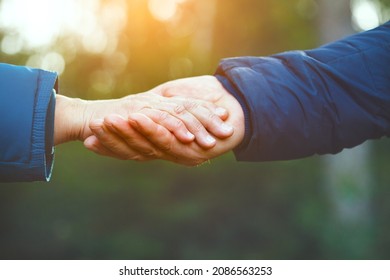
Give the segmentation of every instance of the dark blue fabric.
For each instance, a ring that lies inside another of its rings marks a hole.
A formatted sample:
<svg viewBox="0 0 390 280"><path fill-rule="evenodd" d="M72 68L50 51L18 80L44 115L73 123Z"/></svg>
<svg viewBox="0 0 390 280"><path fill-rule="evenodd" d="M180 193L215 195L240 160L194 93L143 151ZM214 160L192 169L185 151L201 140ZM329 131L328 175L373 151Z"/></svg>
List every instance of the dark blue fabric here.
<svg viewBox="0 0 390 280"><path fill-rule="evenodd" d="M28 181L49 180L51 173L53 161L54 110L55 108L55 93L54 89L56 82L58 76L54 73L26 67L16 66L0 63L0 182L19 181Z"/></svg>
<svg viewBox="0 0 390 280"><path fill-rule="evenodd" d="M234 150L237 160L254 161L283 160L300 158L316 154L338 153L344 148L348 148L358 145L367 140L390 135L390 21L378 28L351 36L309 51L291 51L267 57L243 57L226 59L221 62L215 74L224 87L236 97L242 106L245 114L245 136L243 142Z"/></svg>

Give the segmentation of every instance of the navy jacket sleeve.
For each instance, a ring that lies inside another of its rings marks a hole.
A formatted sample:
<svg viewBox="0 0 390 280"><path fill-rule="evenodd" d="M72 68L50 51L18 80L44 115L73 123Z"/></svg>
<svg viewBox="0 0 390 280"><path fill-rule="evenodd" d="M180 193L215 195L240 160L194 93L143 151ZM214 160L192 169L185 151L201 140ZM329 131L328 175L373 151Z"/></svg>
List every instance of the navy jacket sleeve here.
<svg viewBox="0 0 390 280"><path fill-rule="evenodd" d="M54 117L55 101L55 88L57 77L55 73L25 67L9 65L0 63L0 182L49 180L52 168L54 151L53 146Z"/></svg>
<svg viewBox="0 0 390 280"><path fill-rule="evenodd" d="M228 91L236 97L243 108L245 116L245 136L243 142L234 150L237 160L255 161L284 160L306 157L315 154L337 153L343 149L355 146L367 140L390 135L390 21L378 28L357 34L309 51L291 51L267 57L242 57L223 60L220 64L215 75Z"/></svg>

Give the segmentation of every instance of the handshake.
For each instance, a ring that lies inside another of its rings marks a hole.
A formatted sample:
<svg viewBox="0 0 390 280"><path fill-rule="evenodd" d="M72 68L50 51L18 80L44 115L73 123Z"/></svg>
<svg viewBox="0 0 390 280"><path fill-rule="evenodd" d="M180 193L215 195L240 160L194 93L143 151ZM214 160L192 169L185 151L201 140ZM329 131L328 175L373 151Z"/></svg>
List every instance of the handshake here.
<svg viewBox="0 0 390 280"><path fill-rule="evenodd" d="M221 84L214 76L199 76L171 81L143 93L131 95L114 100L88 101L57 95L55 115L55 124L54 141L55 145L74 140L82 140L86 148L98 154L126 160L145 161L155 159L162 159L189 166L195 166L233 149L240 144L244 136L244 113L239 103Z"/></svg>

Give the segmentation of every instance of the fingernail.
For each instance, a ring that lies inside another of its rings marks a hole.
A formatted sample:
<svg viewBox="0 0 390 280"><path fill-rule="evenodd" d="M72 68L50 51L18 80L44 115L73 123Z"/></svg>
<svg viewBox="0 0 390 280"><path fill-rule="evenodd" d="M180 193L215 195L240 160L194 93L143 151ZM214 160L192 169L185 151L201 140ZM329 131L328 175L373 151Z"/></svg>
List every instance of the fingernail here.
<svg viewBox="0 0 390 280"><path fill-rule="evenodd" d="M84 145L89 148L93 146L94 141L93 137L89 136L91 137L86 138L84 141Z"/></svg>
<svg viewBox="0 0 390 280"><path fill-rule="evenodd" d="M224 122L221 126L221 130L225 133L232 133L233 131L233 127L225 123Z"/></svg>
<svg viewBox="0 0 390 280"><path fill-rule="evenodd" d="M91 122L93 126L102 126L104 122L104 119L94 119L96 120L92 120L92 122Z"/></svg>
<svg viewBox="0 0 390 280"><path fill-rule="evenodd" d="M193 134L189 132L187 132L186 135L188 138L193 140L195 138L194 134Z"/></svg>
<svg viewBox="0 0 390 280"><path fill-rule="evenodd" d="M116 115L111 115L107 117L106 116L105 123L105 124L112 125L110 126L117 125L118 125L118 123L124 120L125 120L122 116Z"/></svg>
<svg viewBox="0 0 390 280"><path fill-rule="evenodd" d="M215 113L219 116L224 116L227 112L225 108L219 107L217 109L216 107Z"/></svg>
<svg viewBox="0 0 390 280"><path fill-rule="evenodd" d="M208 144L214 144L216 141L214 138L209 135L205 138L207 139L205 139Z"/></svg>

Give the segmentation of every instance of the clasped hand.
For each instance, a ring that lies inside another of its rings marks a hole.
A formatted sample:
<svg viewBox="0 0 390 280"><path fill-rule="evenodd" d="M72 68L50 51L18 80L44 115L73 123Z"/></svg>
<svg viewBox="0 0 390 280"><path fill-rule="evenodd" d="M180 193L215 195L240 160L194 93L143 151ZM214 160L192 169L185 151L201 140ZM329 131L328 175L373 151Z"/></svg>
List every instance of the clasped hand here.
<svg viewBox="0 0 390 280"><path fill-rule="evenodd" d="M123 159L142 161L157 159L162 159L190 166L198 165L210 159L220 155L234 148L242 141L244 133L244 116L240 105L234 97L226 91L216 78L212 76L201 76L167 82L147 92L128 96L117 100L89 101L71 99L61 96L57 97L56 121L56 127L67 127L55 133L55 143L59 143L71 140L83 140L86 148L98 154Z"/></svg>

